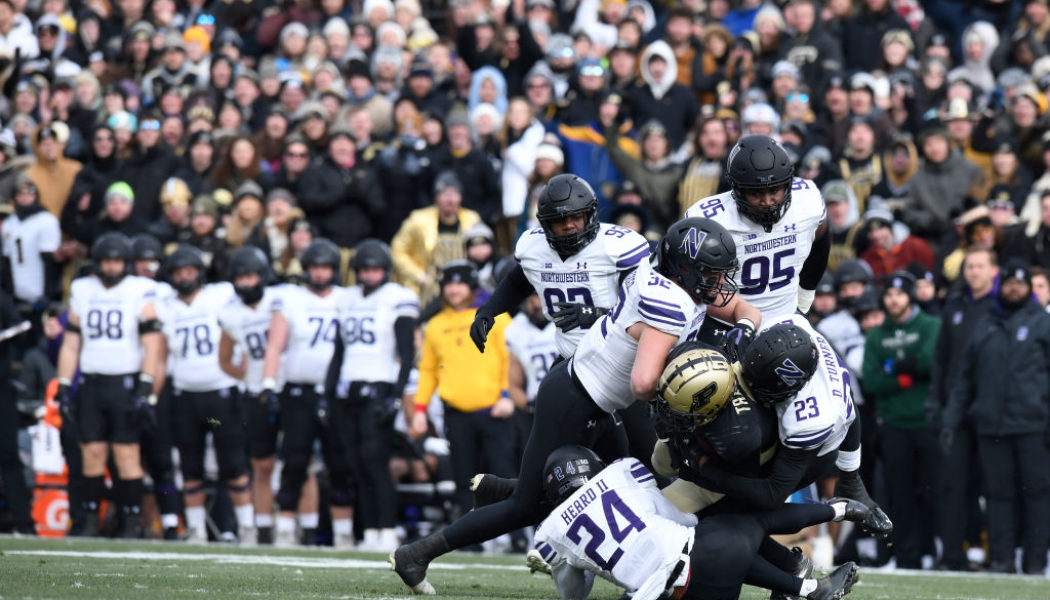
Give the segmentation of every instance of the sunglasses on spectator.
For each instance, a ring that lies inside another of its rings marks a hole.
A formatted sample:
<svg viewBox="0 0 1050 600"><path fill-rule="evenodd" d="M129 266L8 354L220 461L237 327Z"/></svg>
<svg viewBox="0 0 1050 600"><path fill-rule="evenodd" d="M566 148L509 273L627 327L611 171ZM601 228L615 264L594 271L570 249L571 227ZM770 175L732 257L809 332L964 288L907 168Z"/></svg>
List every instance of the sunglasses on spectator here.
<svg viewBox="0 0 1050 600"><path fill-rule="evenodd" d="M600 77L604 75L604 68L599 65L590 65L584 67L580 69L580 74L584 76L596 76Z"/></svg>
<svg viewBox="0 0 1050 600"><path fill-rule="evenodd" d="M552 52L551 55L552 58L573 58L575 50L571 47L564 47Z"/></svg>
<svg viewBox="0 0 1050 600"><path fill-rule="evenodd" d="M148 120L140 122L139 126L140 130L152 131L156 131L160 129L160 122L157 120Z"/></svg>
<svg viewBox="0 0 1050 600"><path fill-rule="evenodd" d="M38 29L38 35L48 34L49 35L58 35L59 31L59 27L54 25L48 25Z"/></svg>
<svg viewBox="0 0 1050 600"><path fill-rule="evenodd" d="M810 99L808 94L802 93L792 92L787 95L786 99L790 102L795 102L808 103Z"/></svg>
<svg viewBox="0 0 1050 600"><path fill-rule="evenodd" d="M196 22L197 25L207 26L210 25L215 25L216 21L214 15L208 14L202 14L197 17Z"/></svg>

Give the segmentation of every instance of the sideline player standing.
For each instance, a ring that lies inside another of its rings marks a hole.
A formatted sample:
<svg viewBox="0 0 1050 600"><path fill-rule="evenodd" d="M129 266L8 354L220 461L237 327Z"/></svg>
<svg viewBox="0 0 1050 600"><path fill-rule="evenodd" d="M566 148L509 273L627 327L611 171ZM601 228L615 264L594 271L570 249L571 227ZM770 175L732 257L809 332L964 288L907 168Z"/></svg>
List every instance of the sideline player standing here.
<svg viewBox="0 0 1050 600"><path fill-rule="evenodd" d="M168 257L166 272L177 297L161 304L159 312L167 344L172 383L172 425L175 442L179 450L186 510L187 540L193 542L207 542L204 478L204 458L207 432L212 431L220 476L226 483L238 524L238 539L245 544L254 544L257 538L250 492L249 469L245 449L245 437L239 404L237 382L221 370L217 356L221 332L218 319L234 294L233 286L226 282L205 285L205 266L200 250L183 244Z"/></svg>
<svg viewBox="0 0 1050 600"><path fill-rule="evenodd" d="M628 274L620 288L618 303L587 332L570 360L557 364L543 380L537 395L535 423L522 459L518 483L509 499L474 510L441 531L399 548L389 559L403 581L417 593L435 593L425 576L430 561L456 548L460 548L536 522L551 508L542 504L541 478L546 457L562 444L593 444L594 429L587 425L638 400L651 401L670 349L696 332L708 310L730 323L745 320L757 324L761 318L757 310L736 296L732 277L738 265L732 238L721 225L707 219L685 219L674 224L660 244L660 262L656 271L646 265Z"/></svg>
<svg viewBox="0 0 1050 600"><path fill-rule="evenodd" d="M122 511L121 537L141 537L139 514L144 491L139 442L140 424L150 425L163 370L160 326L153 302L154 282L128 274L131 268L132 250L129 240L120 233L108 233L99 237L92 246L91 256L95 264L95 273L75 280L72 285L68 323L58 359L59 397L64 418L79 423L84 480L83 491L85 517L73 535L99 536L99 507L105 491L104 474L111 446L119 477L114 483L114 494ZM70 385L79 364L80 372L76 405L71 404Z"/></svg>
<svg viewBox="0 0 1050 600"><path fill-rule="evenodd" d="M812 181L795 177L792 163L785 149L773 139L763 134L742 137L728 156L730 191L702 199L686 210L685 216L710 218L724 226L734 238L740 263L739 293L757 308L767 320L801 311L808 312L814 297L816 287L827 266L831 240L825 220L826 210L820 191Z"/></svg>
<svg viewBox="0 0 1050 600"><path fill-rule="evenodd" d="M16 301L31 304L41 300L57 299L61 294L62 277L53 258L61 243L62 236L58 219L39 204L39 191L28 175L21 173L16 178L13 192L15 213L3 220L2 251L7 268L1 270L5 277L4 288L11 291Z"/></svg>
<svg viewBox="0 0 1050 600"><path fill-rule="evenodd" d="M345 438L357 478L359 505L358 519L364 534L362 549L388 552L397 547L396 523L397 496L389 465L392 448L394 419L400 407L400 400L411 373L415 356L415 329L419 314L419 299L412 291L389 280L393 264L389 247L377 239L366 239L357 244L350 266L356 274L357 285L347 289L339 307L340 337L336 345L331 367L338 370L338 382L334 396L341 401L341 421L338 426Z"/></svg>
<svg viewBox="0 0 1050 600"><path fill-rule="evenodd" d="M274 544L285 547L294 545L295 514L312 455L314 440L321 438L324 461L332 485L331 504L334 545L338 548L351 548L354 542L351 517L353 503L351 473L341 434L333 424L340 422L338 403L329 403L325 391L327 367L331 362L339 332L339 309L345 298L345 289L335 285L342 257L334 242L321 238L313 241L302 254L300 262L304 270L304 287L289 287L284 290L279 310L273 313L269 329L269 341L265 353L262 387L264 396L271 397L277 390L277 378L283 352L286 383L280 396L280 421L285 434L282 449L284 462L279 490L276 498L279 509ZM303 529L315 529L317 524L303 521Z"/></svg>
<svg viewBox="0 0 1050 600"><path fill-rule="evenodd" d="M219 365L227 375L244 383L245 389L243 406L247 437L247 446L252 469L252 486L255 524L259 543L272 543L273 513L273 494L271 479L276 460L276 449L279 427L276 398L273 394L263 395L263 370L269 327L274 312L280 309L280 293L278 288L271 286L275 278L265 255L257 247L246 246L237 250L230 258L229 272L236 296L231 298L218 318L222 330L218 352ZM239 361L234 361L234 352L237 348L243 353Z"/></svg>

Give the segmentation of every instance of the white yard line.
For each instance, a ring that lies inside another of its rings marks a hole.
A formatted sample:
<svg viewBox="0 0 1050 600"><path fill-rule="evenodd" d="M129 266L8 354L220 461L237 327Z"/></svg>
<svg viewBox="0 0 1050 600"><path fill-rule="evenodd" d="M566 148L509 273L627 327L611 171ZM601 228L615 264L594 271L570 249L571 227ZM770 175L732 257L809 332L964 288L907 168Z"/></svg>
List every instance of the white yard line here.
<svg viewBox="0 0 1050 600"><path fill-rule="evenodd" d="M220 564L248 564L296 567L323 568L378 569L387 570L391 567L387 561L356 559L344 559L315 557L203 553L123 551L23 550L4 550L5 555L15 556L19 555L80 558L170 561L208 561ZM498 565L478 563L447 563L437 562L430 565L430 569L447 570L471 570L476 569L515 570L526 570L525 565Z"/></svg>

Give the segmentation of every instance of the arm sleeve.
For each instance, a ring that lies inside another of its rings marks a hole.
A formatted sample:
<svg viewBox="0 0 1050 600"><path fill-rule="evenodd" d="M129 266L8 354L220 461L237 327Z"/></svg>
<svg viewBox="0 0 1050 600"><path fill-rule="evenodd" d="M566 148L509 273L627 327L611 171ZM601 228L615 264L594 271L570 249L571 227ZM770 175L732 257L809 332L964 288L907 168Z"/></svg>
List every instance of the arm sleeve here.
<svg viewBox="0 0 1050 600"><path fill-rule="evenodd" d="M337 389L345 351L345 346L341 332L338 332L334 343L333 354L327 370L325 382L325 389L326 393L329 398L335 398Z"/></svg>
<svg viewBox="0 0 1050 600"><path fill-rule="evenodd" d="M800 274L800 287L807 290L815 290L820 279L826 270L831 247L831 236L828 227L825 227L823 235L819 235L813 242L810 252L803 265Z"/></svg>
<svg viewBox="0 0 1050 600"><path fill-rule="evenodd" d="M400 364L395 393L397 397L401 397L406 386L412 369L415 355L415 340L414 336L416 321L410 317L399 317L394 324L396 346Z"/></svg>
<svg viewBox="0 0 1050 600"><path fill-rule="evenodd" d="M534 290L525 275L522 267L519 263L511 272L497 287L489 298L477 311L484 316L494 316L505 313L519 306Z"/></svg>
<svg viewBox="0 0 1050 600"><path fill-rule="evenodd" d="M713 482L728 495L747 502L761 509L768 510L776 508L792 493L797 490L800 482L816 454L815 450L803 451L780 447L770 466L768 477L762 478L755 478L733 475L711 463L705 464L700 470L700 476Z"/></svg>
<svg viewBox="0 0 1050 600"><path fill-rule="evenodd" d="M55 260L53 252L41 252L41 258L44 269L44 295L47 300L59 300L61 296L62 280L60 272Z"/></svg>

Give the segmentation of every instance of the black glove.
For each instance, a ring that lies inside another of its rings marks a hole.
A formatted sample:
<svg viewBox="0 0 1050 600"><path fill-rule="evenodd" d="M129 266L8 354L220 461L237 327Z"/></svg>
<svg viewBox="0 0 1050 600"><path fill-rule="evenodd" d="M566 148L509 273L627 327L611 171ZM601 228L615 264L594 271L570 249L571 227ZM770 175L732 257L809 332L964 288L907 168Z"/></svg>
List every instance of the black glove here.
<svg viewBox="0 0 1050 600"><path fill-rule="evenodd" d="M725 353L733 363L740 360L755 336L755 329L750 323L744 322L740 322L725 334Z"/></svg>
<svg viewBox="0 0 1050 600"><path fill-rule="evenodd" d="M565 333L577 327L588 329L600 318L607 313L608 309L589 306L581 303L558 302L553 305L558 308L551 316L557 327Z"/></svg>
<svg viewBox="0 0 1050 600"><path fill-rule="evenodd" d="M397 415L401 411L402 405L400 398L393 396L384 398L380 398L375 405L375 412L377 421L381 426L386 427L393 425Z"/></svg>
<svg viewBox="0 0 1050 600"><path fill-rule="evenodd" d="M152 434L156 432L158 427L156 412L157 399L153 392L153 381L140 379L137 386L133 400L134 409L138 417L140 427L146 432Z"/></svg>
<svg viewBox="0 0 1050 600"><path fill-rule="evenodd" d="M470 328L470 335L471 339L480 352L484 352L486 340L489 332L494 325L496 317L482 307L478 309Z"/></svg>
<svg viewBox="0 0 1050 600"><path fill-rule="evenodd" d="M318 401L315 413L317 420L323 429L327 429L330 424L330 413L327 398L321 396Z"/></svg>
<svg viewBox="0 0 1050 600"><path fill-rule="evenodd" d="M279 397L275 390L271 389L264 389L259 396L259 402L266 408L270 422L275 424L280 408L280 404Z"/></svg>
<svg viewBox="0 0 1050 600"><path fill-rule="evenodd" d="M939 437L939 442L942 453L946 456L950 455L954 439L954 430L950 428L946 427L941 429Z"/></svg>
<svg viewBox="0 0 1050 600"><path fill-rule="evenodd" d="M59 411L64 423L74 427L77 421L69 384L60 383L57 392L56 399L59 404Z"/></svg>

